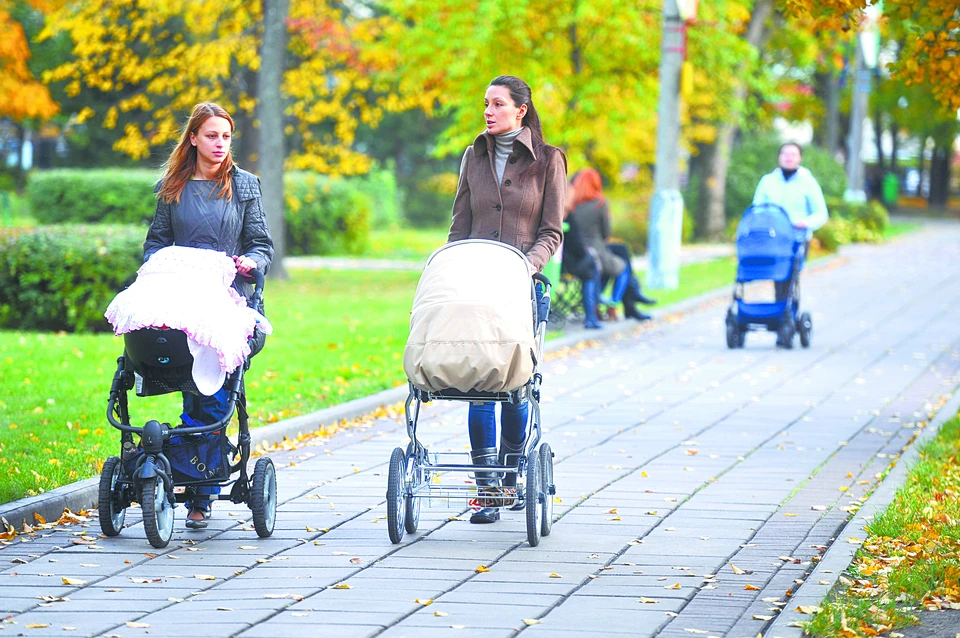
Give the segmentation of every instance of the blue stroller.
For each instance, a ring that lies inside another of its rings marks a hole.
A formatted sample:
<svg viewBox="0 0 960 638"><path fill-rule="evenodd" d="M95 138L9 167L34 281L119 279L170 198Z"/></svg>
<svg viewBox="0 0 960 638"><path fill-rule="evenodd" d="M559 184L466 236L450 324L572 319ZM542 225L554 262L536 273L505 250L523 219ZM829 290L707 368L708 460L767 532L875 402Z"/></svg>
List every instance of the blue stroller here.
<svg viewBox="0 0 960 638"><path fill-rule="evenodd" d="M743 348L747 331L763 329L777 333L777 344L785 348L792 348L794 334L799 334L801 344L805 349L810 345L812 333L812 320L808 312L800 313L800 297L799 276L804 264L806 245L806 232L795 229L786 211L776 204L764 203L751 206L745 211L737 230L736 238L738 261L737 276L732 303L726 315L726 340L728 348ZM764 303L749 303L744 300L744 283L762 280L773 280L777 293L777 301Z"/></svg>

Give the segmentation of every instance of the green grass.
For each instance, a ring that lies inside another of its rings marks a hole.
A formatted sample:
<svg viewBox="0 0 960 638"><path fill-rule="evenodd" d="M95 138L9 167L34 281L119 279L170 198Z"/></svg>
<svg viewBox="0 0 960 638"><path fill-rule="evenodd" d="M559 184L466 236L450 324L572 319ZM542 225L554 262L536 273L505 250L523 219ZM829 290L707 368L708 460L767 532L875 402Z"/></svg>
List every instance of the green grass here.
<svg viewBox="0 0 960 638"><path fill-rule="evenodd" d="M960 501L957 497L960 487L960 419L955 418L945 424L937 437L921 449L919 459L890 505L868 525L869 535L844 577L848 583L856 583L855 587L842 585L830 594L822 609L807 626L807 631L814 636L837 637L852 635L843 631L843 626L857 635L876 635L875 631L887 631L916 624L915 612L938 596L956 602L960 594Z"/></svg>
<svg viewBox="0 0 960 638"><path fill-rule="evenodd" d="M882 234L884 241L888 241L899 236L918 230L921 226L921 224L913 222L897 221L888 223Z"/></svg>
<svg viewBox="0 0 960 638"><path fill-rule="evenodd" d="M362 256L374 258L393 259L425 260L434 250L445 243L448 235L448 226L430 229L397 228L375 229L371 231L368 248Z"/></svg>
<svg viewBox="0 0 960 638"><path fill-rule="evenodd" d="M644 293L656 299L659 306L668 305L728 285L732 288L735 279L737 262L735 256L681 266L679 277L679 287L674 290L648 290L644 289ZM639 273L639 278L642 284L644 280L644 273Z"/></svg>
<svg viewBox="0 0 960 638"><path fill-rule="evenodd" d="M26 197L12 192L4 192L0 194L0 227L8 226L11 227L27 227L34 226L36 222L30 213L28 202ZM3 200L6 195L6 201Z"/></svg>
<svg viewBox="0 0 960 638"><path fill-rule="evenodd" d="M289 281L268 284L266 291L267 311L275 330L263 352L255 358L246 380L253 426L361 397L404 382L401 355L408 332L410 308L419 272L293 271ZM123 342L112 335L50 334L0 330L0 472L9 477L0 483L0 502L6 502L96 474L100 463L116 450L118 435L105 420L106 399ZM134 422L155 418L174 423L180 413L179 394L145 399L131 396L131 417Z"/></svg>

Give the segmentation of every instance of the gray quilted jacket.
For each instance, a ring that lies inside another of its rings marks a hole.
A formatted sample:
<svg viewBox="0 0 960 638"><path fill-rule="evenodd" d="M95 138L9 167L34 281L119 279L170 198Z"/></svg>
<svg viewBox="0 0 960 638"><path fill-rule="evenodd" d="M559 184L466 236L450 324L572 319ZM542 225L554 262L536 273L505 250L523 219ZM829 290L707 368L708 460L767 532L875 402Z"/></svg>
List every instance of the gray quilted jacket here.
<svg viewBox="0 0 960 638"><path fill-rule="evenodd" d="M268 274L274 250L263 207L259 178L246 171L233 167L233 196L228 208L227 216L223 222L217 248L229 255L244 255L254 260L263 274ZM158 198L156 211L145 240L143 258L145 263L158 249L173 245L190 246L191 228L178 213L178 204L161 202ZM252 294L252 286L239 276L233 285L243 295ZM162 184L158 183L155 191L159 191Z"/></svg>

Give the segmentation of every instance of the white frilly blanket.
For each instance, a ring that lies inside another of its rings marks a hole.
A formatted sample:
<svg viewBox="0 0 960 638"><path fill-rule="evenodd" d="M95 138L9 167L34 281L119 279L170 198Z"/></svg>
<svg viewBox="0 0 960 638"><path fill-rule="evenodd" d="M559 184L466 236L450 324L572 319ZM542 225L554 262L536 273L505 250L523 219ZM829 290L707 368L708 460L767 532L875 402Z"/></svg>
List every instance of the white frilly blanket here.
<svg viewBox="0 0 960 638"><path fill-rule="evenodd" d="M271 334L272 326L261 314L247 307L245 299L231 287L237 272L233 260L222 252L177 246L160 249L139 269L134 283L116 296L104 314L118 336L146 327L167 327L185 331L194 361L192 378L203 395L212 395L222 386L226 374L234 371L251 351L247 340L258 323L262 333Z"/></svg>

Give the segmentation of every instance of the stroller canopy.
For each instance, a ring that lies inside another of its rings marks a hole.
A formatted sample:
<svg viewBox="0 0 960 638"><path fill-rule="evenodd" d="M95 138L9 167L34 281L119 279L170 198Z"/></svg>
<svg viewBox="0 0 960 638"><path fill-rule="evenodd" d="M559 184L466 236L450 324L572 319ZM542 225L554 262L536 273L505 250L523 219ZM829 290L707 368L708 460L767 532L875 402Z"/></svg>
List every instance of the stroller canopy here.
<svg viewBox="0 0 960 638"><path fill-rule="evenodd" d="M787 212L780 206L768 203L750 206L744 213L737 230L736 240L738 260L737 282L746 282L760 280L786 281L790 276L792 263L802 245L802 239L793 225Z"/></svg>
<svg viewBox="0 0 960 638"><path fill-rule="evenodd" d="M497 392L512 391L524 385L532 375L536 353L534 333L535 296L527 260L520 251L504 243L484 240L465 240L445 245L431 255L420 278L411 314L410 333L404 353L404 370L410 382L419 388L433 392L452 389L462 391Z"/></svg>

